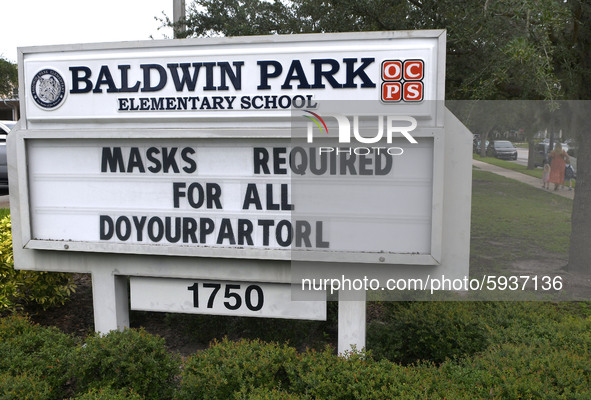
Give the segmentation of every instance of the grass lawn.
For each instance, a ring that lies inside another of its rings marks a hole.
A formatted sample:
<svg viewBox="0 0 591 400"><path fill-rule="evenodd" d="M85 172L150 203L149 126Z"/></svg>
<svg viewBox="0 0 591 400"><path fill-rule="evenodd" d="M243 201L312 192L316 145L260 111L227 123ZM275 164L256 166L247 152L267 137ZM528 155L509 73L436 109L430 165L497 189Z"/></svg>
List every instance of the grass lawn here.
<svg viewBox="0 0 591 400"><path fill-rule="evenodd" d="M529 144L527 143L513 143L516 148L528 148L529 146Z"/></svg>
<svg viewBox="0 0 591 400"><path fill-rule="evenodd" d="M478 260L498 260L494 263L526 258L541 258L549 255L566 260L568 252L571 226L572 200L546 192L530 186L495 174L473 170L473 186L471 240L472 267L477 267Z"/></svg>
<svg viewBox="0 0 591 400"><path fill-rule="evenodd" d="M542 168L537 168L533 170L528 170L526 166L509 161L500 159L493 157L482 157L477 154L473 154L473 159L484 162L504 168L522 173L531 176L541 179L543 174Z"/></svg>

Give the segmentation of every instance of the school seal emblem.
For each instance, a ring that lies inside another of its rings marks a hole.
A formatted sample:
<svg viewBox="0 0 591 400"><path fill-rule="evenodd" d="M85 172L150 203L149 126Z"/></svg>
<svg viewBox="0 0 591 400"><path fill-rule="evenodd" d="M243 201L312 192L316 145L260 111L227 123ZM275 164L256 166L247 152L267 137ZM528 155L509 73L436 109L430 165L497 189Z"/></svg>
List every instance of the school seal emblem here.
<svg viewBox="0 0 591 400"><path fill-rule="evenodd" d="M52 69L43 69L34 76L31 85L31 90L32 96L36 104L42 108L49 110L54 109L60 106L65 97L66 91L64 80L59 73Z"/></svg>

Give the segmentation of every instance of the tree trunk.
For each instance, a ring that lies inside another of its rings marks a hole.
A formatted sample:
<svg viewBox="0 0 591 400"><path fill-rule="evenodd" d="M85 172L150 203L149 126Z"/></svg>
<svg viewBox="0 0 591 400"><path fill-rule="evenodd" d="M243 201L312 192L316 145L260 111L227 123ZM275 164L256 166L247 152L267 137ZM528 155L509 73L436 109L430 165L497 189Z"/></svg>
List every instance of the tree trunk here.
<svg viewBox="0 0 591 400"><path fill-rule="evenodd" d="M568 271L589 274L591 273L591 132L582 132L578 138L576 185L573 206Z"/></svg>
<svg viewBox="0 0 591 400"><path fill-rule="evenodd" d="M480 156L482 157L486 157L487 154L486 153L487 148L486 144L488 136L489 136L489 132L483 132L481 135L480 152Z"/></svg>

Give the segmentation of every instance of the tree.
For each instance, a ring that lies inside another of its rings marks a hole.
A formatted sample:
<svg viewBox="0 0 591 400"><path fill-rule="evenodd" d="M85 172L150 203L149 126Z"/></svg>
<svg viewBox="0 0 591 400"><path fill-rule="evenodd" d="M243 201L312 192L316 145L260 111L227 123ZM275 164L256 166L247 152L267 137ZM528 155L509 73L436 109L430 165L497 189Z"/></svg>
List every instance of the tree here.
<svg viewBox="0 0 591 400"><path fill-rule="evenodd" d="M515 0L493 1L469 0L460 2L453 0L299 0L286 1L243 0L195 0L187 18L189 35L202 36L222 35L227 36L261 34L420 29L447 29L446 99L493 100L544 100L555 105L557 99L591 99L591 27L587 22L591 20L591 5L589 0ZM591 272L591 248L588 244L591 224L591 136L584 123L573 124L576 129L579 148L577 186L573 205L572 228L569 268L574 271ZM547 124L554 108L537 115L527 115L527 109L523 110L525 124ZM588 102L572 107L578 113L577 120L590 113ZM536 132L533 126L525 126L531 152L533 148L533 136Z"/></svg>
<svg viewBox="0 0 591 400"><path fill-rule="evenodd" d="M189 6L184 24L186 28L184 35L188 37L233 36L240 36L275 34L285 34L298 32L299 21L293 14L293 10L287 5L278 0L272 2L256 0L196 0ZM167 26L174 27L174 23L166 17L160 20Z"/></svg>
<svg viewBox="0 0 591 400"><path fill-rule="evenodd" d="M591 273L591 247L588 240L591 235L591 128L588 118L591 106L591 78L591 61L588 56L591 52L591 28L588 23L591 18L591 5L588 0L570 0L565 4L570 8L572 15L572 22L564 32L562 39L564 43L563 50L561 54L563 62L557 62L557 68L561 75L567 98L581 101L567 103L572 113L569 119L575 132L578 145L577 172L576 188L573 206L572 222L568 270L574 272Z"/></svg>
<svg viewBox="0 0 591 400"><path fill-rule="evenodd" d="M562 6L554 0L509 0L501 2L472 0L461 2L453 0L294 0L289 2L257 0L194 0L187 14L187 36L224 36L322 32L346 32L383 30L448 29L447 58L446 99L480 99L495 100L518 99L555 99L559 91L558 80L552 69L552 56L555 45L552 35L568 22L568 14Z"/></svg>
<svg viewBox="0 0 591 400"><path fill-rule="evenodd" d="M591 247L589 243L591 235L591 157L591 125L589 119L589 110L591 110L591 101L585 101L569 102L570 110L569 116L573 125L573 129L577 134L578 149L577 154L577 177L571 225L571 233L568 270L572 272L583 273L587 276L591 273Z"/></svg>
<svg viewBox="0 0 591 400"><path fill-rule="evenodd" d="M479 152L482 157L486 156L487 147L486 144L490 137L491 133L507 131L519 122L519 109L509 102L504 101L486 100L469 100L467 101L457 100L446 101L446 107L456 115L472 133L480 135L480 145Z"/></svg>
<svg viewBox="0 0 591 400"><path fill-rule="evenodd" d="M18 76L17 65L10 62L3 58L0 58L0 96L12 98L14 89L16 89L18 85Z"/></svg>

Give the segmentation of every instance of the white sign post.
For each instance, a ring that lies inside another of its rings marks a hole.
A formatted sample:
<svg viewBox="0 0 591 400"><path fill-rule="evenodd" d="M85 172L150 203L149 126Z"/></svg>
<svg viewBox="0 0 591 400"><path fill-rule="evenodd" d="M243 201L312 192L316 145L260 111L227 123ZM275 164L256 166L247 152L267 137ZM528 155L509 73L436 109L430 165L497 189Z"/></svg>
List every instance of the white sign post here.
<svg viewBox="0 0 591 400"><path fill-rule="evenodd" d="M92 273L96 331L104 332L129 325L127 281L130 277L131 309L266 317L326 319L325 291L318 291L321 299L292 300L292 259L322 268L341 263L361 263L371 269L388 267L394 276L412 266L419 275L432 270L455 276L466 275L469 233L470 175L469 159L463 153L471 142L464 128L440 105L444 97L445 31L418 31L200 39L19 48L21 121L8 139L10 188L15 267L20 269ZM341 304L339 348L365 347L365 303ZM338 143L351 145L348 157L313 146L323 128L338 133ZM371 143L356 131L358 120L376 116L384 135ZM376 103L368 113L321 107L334 100ZM366 185L365 198L352 196L333 177L354 174L355 184ZM307 147L297 146L293 126L303 122L308 136ZM360 154L361 149L387 142L385 153ZM384 200L351 212L351 208L368 198ZM446 222L448 213L459 220Z"/></svg>

